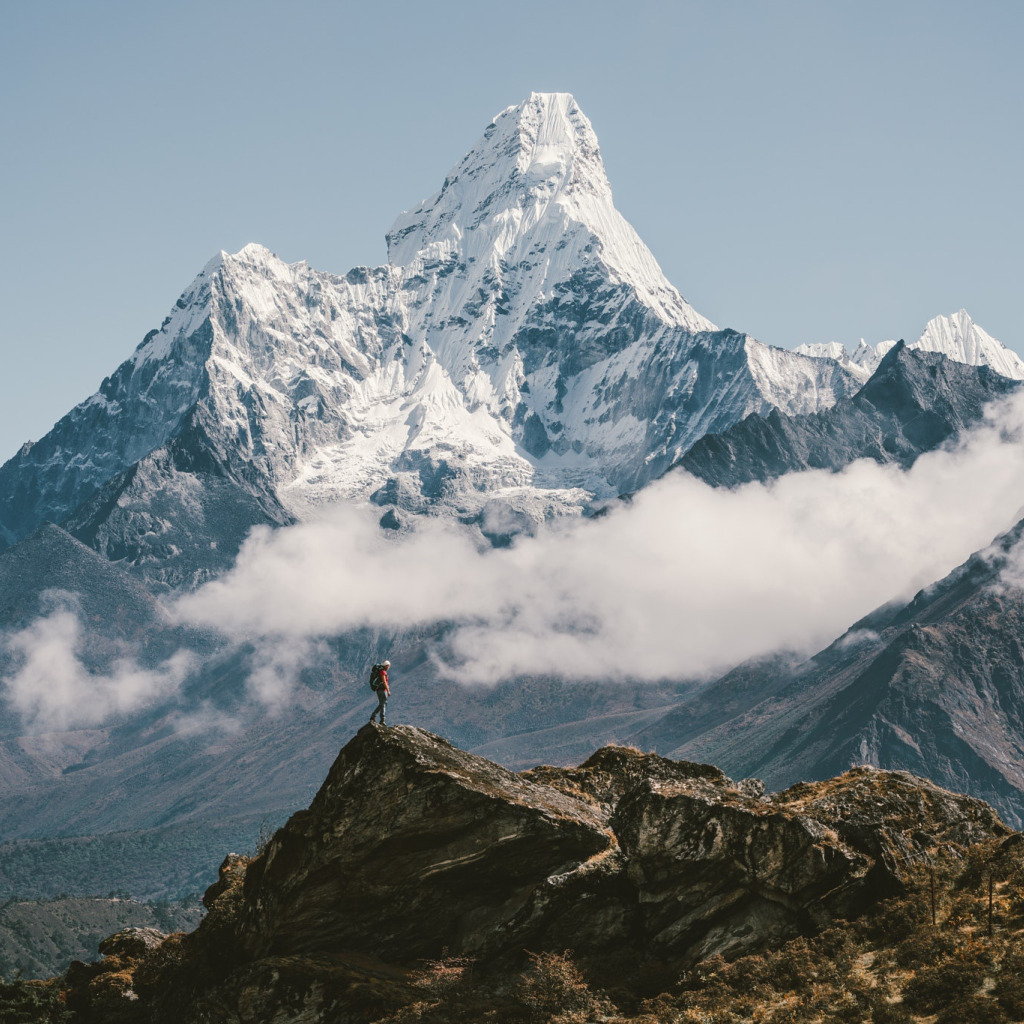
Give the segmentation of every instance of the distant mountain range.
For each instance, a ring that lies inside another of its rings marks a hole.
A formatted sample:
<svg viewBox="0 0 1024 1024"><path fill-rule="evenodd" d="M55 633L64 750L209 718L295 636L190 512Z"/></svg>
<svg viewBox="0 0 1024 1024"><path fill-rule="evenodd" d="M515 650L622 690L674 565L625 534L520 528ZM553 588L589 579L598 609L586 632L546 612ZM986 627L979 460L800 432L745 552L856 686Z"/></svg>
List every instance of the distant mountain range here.
<svg viewBox="0 0 1024 1024"><path fill-rule="evenodd" d="M987 404L1016 390L1020 384L984 367L969 366L932 352L912 349L899 342L885 355L861 390L825 411L797 417L785 416L775 409L766 415L753 414L719 434L708 434L693 445L675 466L716 486L731 486L756 480L763 481L807 469L840 469L860 457L908 468L918 456L960 436L969 425L980 420Z"/></svg>
<svg viewBox="0 0 1024 1024"><path fill-rule="evenodd" d="M908 347L916 350L941 354L954 361L980 366L987 366L1003 376L1019 380L1024 379L1024 360L991 336L973 321L964 308L951 315L934 317L926 326L920 337ZM841 343L807 344L797 346L795 351L808 355L836 359L848 372L865 381L874 371L882 359L898 342L885 341L872 345L862 341L852 354Z"/></svg>
<svg viewBox="0 0 1024 1024"><path fill-rule="evenodd" d="M384 648L410 686L402 701L407 718L511 766L573 761L611 738L716 761L735 776L763 773L771 785L834 774L857 760L911 770L990 800L1015 822L1024 815L1019 696L1019 590L993 588L990 553L933 592L961 595L880 612L805 665L784 657L737 668L710 686L687 675L653 684L520 679L473 691L442 677L432 656L450 624L400 632L370 629L324 640L316 663L301 673L301 698L274 718L245 707L255 648L172 623L161 599L197 586L229 569L250 530L309 521L339 501L373 509L383 526L401 531L419 515L444 516L470 531L481 547L508 544L550 518L591 514L671 472L685 471L721 488L811 469L839 470L858 458L906 468L924 453L953 443L1024 379L1023 362L961 313L932 320L919 340L848 352L830 345L788 352L710 323L665 279L649 250L615 209L594 131L570 95L537 94L499 114L434 195L398 218L388 235L388 264L336 276L282 261L258 244L213 258L126 362L37 442L25 445L0 471L0 630L10 637L58 607L72 607L87 634L79 658L95 674L128 655L145 672L176 651L189 651L194 667L175 695L85 726L29 728L11 705L0 711L0 894L20 895L29 862L40 879L60 863L61 888L29 895L92 894L107 856L136 857L133 895L183 896L230 845L251 843L264 817L275 822L306 801L342 742L370 713L364 671ZM79 890L64 872L71 850L85 851ZM17 653L0 653L0 673L16 671Z"/></svg>

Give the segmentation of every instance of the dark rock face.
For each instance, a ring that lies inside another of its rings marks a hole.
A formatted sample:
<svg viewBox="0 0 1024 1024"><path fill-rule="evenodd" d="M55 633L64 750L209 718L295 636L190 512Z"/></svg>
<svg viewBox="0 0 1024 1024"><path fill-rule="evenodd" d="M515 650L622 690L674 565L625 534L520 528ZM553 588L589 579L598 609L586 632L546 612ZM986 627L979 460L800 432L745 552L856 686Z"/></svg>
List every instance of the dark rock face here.
<svg viewBox="0 0 1024 1024"><path fill-rule="evenodd" d="M138 1020L342 1022L368 1020L409 993L402 969L446 952L473 956L482 967L516 964L527 949L616 955L685 965L712 954L740 955L864 912L877 899L900 891L909 868L939 848L1011 835L990 807L908 775L859 768L827 783L803 784L768 799L751 779L736 784L717 769L615 747L603 748L577 769L543 767L517 774L456 748L420 729L367 726L343 749L309 809L295 814L254 861L229 856L204 900L210 911L198 930L174 947L141 950L126 977L124 942L111 947L112 987L134 984ZM103 963L69 974L73 1002L84 1021L91 1021L89 1005L105 1006Z"/></svg>
<svg viewBox="0 0 1024 1024"><path fill-rule="evenodd" d="M493 942L493 934L528 898L537 881L573 868L610 848L613 841L600 817L586 801L532 781L463 751L430 734L408 727L381 730L368 725L345 747L309 809L294 815L246 874L245 943L251 953L313 953L334 948L360 948L390 960L403 961L436 954L441 948L478 949Z"/></svg>
<svg viewBox="0 0 1024 1024"><path fill-rule="evenodd" d="M732 486L753 481L766 481L790 472L812 469L838 470L860 457L908 468L919 455L957 437L969 425L980 420L986 404L1017 389L1021 385L988 369L954 362L937 353L910 350L901 341L886 355L871 378L853 397L842 397L832 409L801 416L788 416L776 410L764 414L752 414L724 432L705 435L675 465L715 486Z"/></svg>

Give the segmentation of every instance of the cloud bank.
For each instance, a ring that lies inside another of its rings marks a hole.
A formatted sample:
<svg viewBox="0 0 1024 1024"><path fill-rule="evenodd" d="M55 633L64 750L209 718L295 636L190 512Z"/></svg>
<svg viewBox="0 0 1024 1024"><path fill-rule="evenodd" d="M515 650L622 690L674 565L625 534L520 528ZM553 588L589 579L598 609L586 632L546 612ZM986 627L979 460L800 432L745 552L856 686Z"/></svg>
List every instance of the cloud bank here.
<svg viewBox="0 0 1024 1024"><path fill-rule="evenodd" d="M470 532L448 522L426 519L398 537L378 529L375 514L347 507L286 530L255 529L230 573L178 601L172 610L182 621L219 628L230 638L285 652L277 661L291 670L301 644L363 626L400 629L437 622L449 624L443 656L451 673L465 682L491 683L520 674L549 674L572 679L691 678L724 670L746 658L784 648L810 652L830 642L871 609L934 581L1009 526L1024 503L1024 395L999 403L954 449L924 454L908 472L861 459L839 473L811 471L730 490L712 488L681 473L671 474L601 519L556 523L504 550L482 550ZM275 700L285 675L272 667L258 685L260 700Z"/></svg>
<svg viewBox="0 0 1024 1024"><path fill-rule="evenodd" d="M82 661L83 639L82 628L76 611L69 607L60 607L4 639L3 644L14 659L15 669L4 678L4 697L32 731L55 732L98 725L113 717L131 713L176 694L194 663L190 652L179 651L156 669L144 668L128 655L115 659L105 674L88 671Z"/></svg>

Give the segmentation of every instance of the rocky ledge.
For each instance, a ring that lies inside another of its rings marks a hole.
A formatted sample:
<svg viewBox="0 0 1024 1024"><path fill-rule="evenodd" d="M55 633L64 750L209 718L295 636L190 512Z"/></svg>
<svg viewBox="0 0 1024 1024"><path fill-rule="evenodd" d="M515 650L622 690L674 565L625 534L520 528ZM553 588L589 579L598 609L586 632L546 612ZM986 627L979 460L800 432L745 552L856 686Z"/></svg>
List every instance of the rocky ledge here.
<svg viewBox="0 0 1024 1024"><path fill-rule="evenodd" d="M529 952L562 950L686 966L718 953L733 958L863 913L883 898L900 893L916 864L1012 833L986 803L948 792L906 773L859 767L825 783L803 784L767 797L757 780L732 781L715 767L671 760L627 748L605 747L577 768L541 767L515 774L416 728L365 726L341 752L309 809L296 813L252 861L231 855L204 899L209 913L195 933L155 941L107 941L104 961L74 965L68 976L68 1003L82 1021L337 1022L370 1020L414 997L407 973L422 961L450 955L473 957L482 970L515 966Z"/></svg>

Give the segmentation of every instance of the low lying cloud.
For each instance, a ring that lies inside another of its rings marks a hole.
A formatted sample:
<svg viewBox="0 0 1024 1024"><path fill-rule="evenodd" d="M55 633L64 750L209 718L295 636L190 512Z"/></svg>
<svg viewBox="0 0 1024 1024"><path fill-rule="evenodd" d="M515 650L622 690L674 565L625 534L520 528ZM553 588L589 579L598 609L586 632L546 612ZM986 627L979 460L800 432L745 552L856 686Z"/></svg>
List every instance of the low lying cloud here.
<svg viewBox="0 0 1024 1024"><path fill-rule="evenodd" d="M1009 525L1024 501L1024 395L1001 402L955 449L925 454L906 472L862 459L841 472L811 471L730 490L716 489L678 472L643 490L634 501L597 520L556 523L504 550L483 550L471 533L449 522L425 519L399 537L377 528L376 514L347 507L288 530L255 529L230 573L178 601L173 611L182 621L214 626L233 639L290 652L255 685L261 700L276 700L304 642L365 626L400 629L438 622L450 624L443 656L451 673L463 681L486 683L525 673L596 679L691 678L723 670L747 658L785 648L809 651L827 644L874 607L935 581Z"/></svg>
<svg viewBox="0 0 1024 1024"><path fill-rule="evenodd" d="M144 668L133 658L127 655L115 659L106 673L97 674L88 670L82 662L83 634L78 615L72 607L58 607L2 641L13 658L15 666L2 682L3 697L32 731L55 732L98 725L113 717L134 712L177 693L193 664L193 655L182 650L155 669Z"/></svg>

